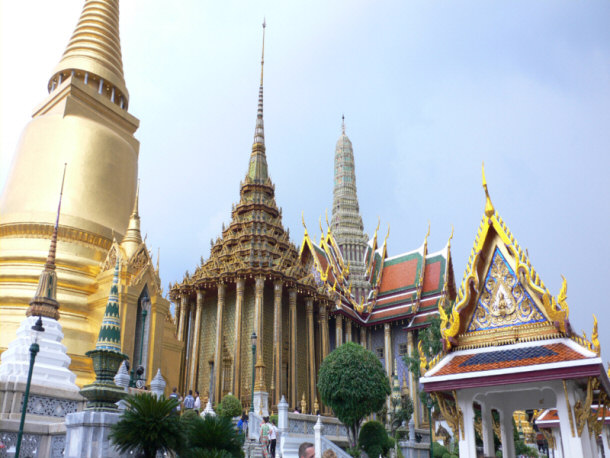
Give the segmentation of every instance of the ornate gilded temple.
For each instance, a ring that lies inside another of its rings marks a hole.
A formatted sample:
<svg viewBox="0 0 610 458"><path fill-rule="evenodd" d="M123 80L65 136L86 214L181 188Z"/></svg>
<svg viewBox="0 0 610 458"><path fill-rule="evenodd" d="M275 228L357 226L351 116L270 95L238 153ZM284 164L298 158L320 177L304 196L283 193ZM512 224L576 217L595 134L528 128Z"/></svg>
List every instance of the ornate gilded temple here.
<svg viewBox="0 0 610 458"><path fill-rule="evenodd" d="M61 305L60 318L71 363L70 368L77 376L77 385L90 384L94 376L91 363L84 353L94 346L108 296L114 263L114 252L121 250L124 264L118 284L122 322L122 351L135 361L143 361L148 379L159 366L168 376L179 371L172 366L183 345L174 338L174 325L169 314L169 301L163 298L157 268L152 264L150 255L140 236L136 194L138 167L139 143L134 136L140 122L129 112L129 95L124 78L119 33L119 0L86 0L77 25L62 57L48 82L49 96L34 110L33 118L23 131L0 203L0 351L4 351L13 339L33 294L52 234L58 182L65 162L67 166L61 224L58 229L57 259L57 297Z"/></svg>
<svg viewBox="0 0 610 458"><path fill-rule="evenodd" d="M177 303L178 337L185 344L180 385L184 389L198 389L214 402L219 402L224 395L230 392L239 397L244 405L250 405L252 390L271 394L271 405L277 405L280 394L290 393L289 403L295 406L303 393L310 393L320 356L307 351L314 348L313 340L320 337L319 317L324 317L329 303L317 295L314 287L299 281L304 275L296 247L290 242L289 235L282 225L282 214L275 201L275 189L268 173L265 144L263 113L263 60L254 137L247 174L240 186L240 201L232 207L230 224L222 229L222 235L212 242L210 257L171 289L171 299ZM255 387L251 383L252 357L250 338L254 332L257 337L255 364L256 368Z"/></svg>

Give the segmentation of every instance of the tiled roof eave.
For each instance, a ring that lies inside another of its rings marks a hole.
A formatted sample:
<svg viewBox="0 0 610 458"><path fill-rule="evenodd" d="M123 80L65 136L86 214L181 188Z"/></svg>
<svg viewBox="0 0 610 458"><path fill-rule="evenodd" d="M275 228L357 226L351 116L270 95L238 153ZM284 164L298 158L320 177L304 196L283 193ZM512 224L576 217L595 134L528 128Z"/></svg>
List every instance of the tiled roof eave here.
<svg viewBox="0 0 610 458"><path fill-rule="evenodd" d="M566 361L559 363L544 364L533 366L512 367L494 370L463 373L440 376L423 377L419 380L424 386L425 392L448 391L461 389L489 387L522 383L541 382L556 380L574 379L600 376L604 372L602 363L600 358L591 358L575 361Z"/></svg>

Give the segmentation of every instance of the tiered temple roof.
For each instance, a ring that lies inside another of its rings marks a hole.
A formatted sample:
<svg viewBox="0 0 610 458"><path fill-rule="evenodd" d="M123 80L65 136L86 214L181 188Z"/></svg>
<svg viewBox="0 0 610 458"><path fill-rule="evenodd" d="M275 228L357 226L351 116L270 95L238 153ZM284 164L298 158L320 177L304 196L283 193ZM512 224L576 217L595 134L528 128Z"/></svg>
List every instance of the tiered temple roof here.
<svg viewBox="0 0 610 458"><path fill-rule="evenodd" d="M275 198L275 187L268 174L264 133L263 108L263 85L264 39L263 35L263 54L254 139L247 173L244 180L240 184L240 201L232 206L231 221L227 228L223 225L221 236L211 242L211 256L199 266L192 275L187 274L180 285L175 285L172 289L188 288L193 285L204 287L230 279L250 277L260 275L296 283L304 274L298 262L298 250L289 239L289 231L284 228L282 222L282 210L277 205Z"/></svg>
<svg viewBox="0 0 610 458"><path fill-rule="evenodd" d="M432 253L428 253L427 234L422 245L418 249L391 257L387 257L387 242L389 230L380 248L378 244L378 228L369 242L364 257L365 279L371 287L367 297L362 297L359 302L352 291L353 287L351 276L352 264L344 260L330 226L326 234L322 235L319 243L314 242L306 228L300 255L301 262L312 272L318 287L336 299L336 313L347 316L363 325L374 325L397 320L405 320L411 328L424 327L431 317L438 314L439 305L455 299L455 288L449 241L443 249Z"/></svg>

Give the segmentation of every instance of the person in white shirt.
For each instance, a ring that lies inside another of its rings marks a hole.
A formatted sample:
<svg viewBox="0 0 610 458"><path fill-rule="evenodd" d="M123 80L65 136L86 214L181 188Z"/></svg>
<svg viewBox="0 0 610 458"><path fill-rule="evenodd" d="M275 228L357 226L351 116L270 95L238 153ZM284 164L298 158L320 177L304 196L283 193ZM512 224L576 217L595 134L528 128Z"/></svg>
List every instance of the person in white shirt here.
<svg viewBox="0 0 610 458"><path fill-rule="evenodd" d="M269 450L271 458L275 458L276 443L277 435L277 428L274 423L271 419L270 423L269 444L270 450Z"/></svg>
<svg viewBox="0 0 610 458"><path fill-rule="evenodd" d="M201 409L201 401L199 391L195 391L196 395L194 405L194 409L198 415Z"/></svg>

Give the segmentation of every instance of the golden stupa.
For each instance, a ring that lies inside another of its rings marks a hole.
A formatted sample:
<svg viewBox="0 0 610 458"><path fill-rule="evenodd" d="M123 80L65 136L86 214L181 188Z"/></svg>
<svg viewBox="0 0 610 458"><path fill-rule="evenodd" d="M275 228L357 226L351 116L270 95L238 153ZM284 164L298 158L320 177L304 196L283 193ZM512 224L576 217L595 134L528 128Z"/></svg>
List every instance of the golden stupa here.
<svg viewBox="0 0 610 458"><path fill-rule="evenodd" d="M124 351L134 360L148 358L147 380L160 368L167 373L160 364L162 351L181 352L181 342L164 345L164 337L175 340L172 330L175 326L169 316L169 302L162 298L158 270L152 266L149 253L139 235L139 219L136 200L139 142L133 135L140 121L128 112L129 97L124 78L120 45L118 0L86 0L76 28L60 61L48 82L49 95L35 110L20 139L9 176L0 199L0 352L4 351L15 334L34 291L45 260L53 228L59 183L64 163L68 163L66 176L57 254L58 298L65 345L72 360L70 368L77 374L77 383L81 385L92 380L91 362L84 354L93 348L103 313L102 309L110 275L103 267L108 264L111 247L116 246L115 255L120 251L114 239L122 241L130 224L138 229L121 243L121 310L124 335L138 334L139 313L147 307L149 327L142 331L151 341L139 344L123 339Z"/></svg>

